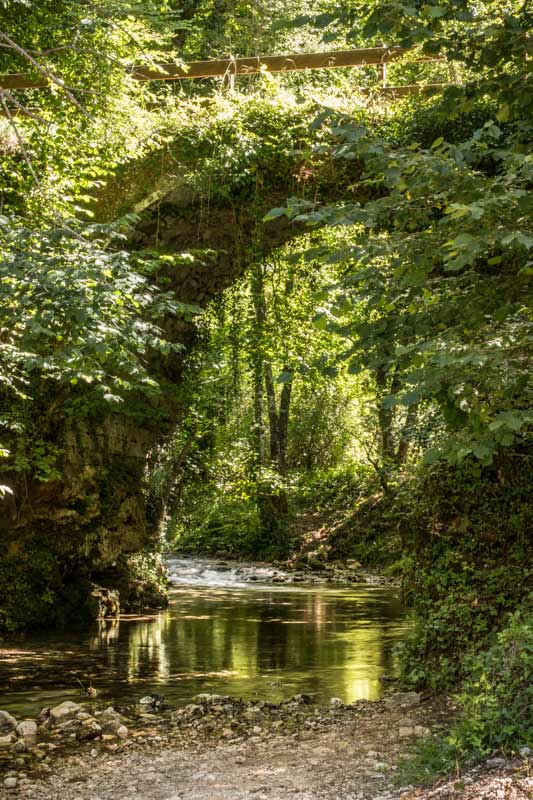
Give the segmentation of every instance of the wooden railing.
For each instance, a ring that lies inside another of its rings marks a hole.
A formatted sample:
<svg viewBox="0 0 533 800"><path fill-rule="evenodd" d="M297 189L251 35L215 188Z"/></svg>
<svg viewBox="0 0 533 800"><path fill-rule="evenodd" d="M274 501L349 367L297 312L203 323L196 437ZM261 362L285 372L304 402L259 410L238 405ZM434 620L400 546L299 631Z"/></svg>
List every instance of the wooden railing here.
<svg viewBox="0 0 533 800"><path fill-rule="evenodd" d="M377 47L319 53L220 59L208 61L199 61L180 64L175 63L150 66L138 65L131 68L131 74L134 79L140 81L163 81L190 80L223 77L229 79L238 76L256 74L263 71L274 72L289 72L310 69L331 69L351 67L361 68L371 66L380 67L384 87L386 82L386 64L400 60L421 62L441 60L437 57L425 56L414 50L394 46L392 47ZM51 84L45 76L34 77L24 74L0 74L0 88L8 91L26 89L45 89ZM395 87L386 87L390 91Z"/></svg>

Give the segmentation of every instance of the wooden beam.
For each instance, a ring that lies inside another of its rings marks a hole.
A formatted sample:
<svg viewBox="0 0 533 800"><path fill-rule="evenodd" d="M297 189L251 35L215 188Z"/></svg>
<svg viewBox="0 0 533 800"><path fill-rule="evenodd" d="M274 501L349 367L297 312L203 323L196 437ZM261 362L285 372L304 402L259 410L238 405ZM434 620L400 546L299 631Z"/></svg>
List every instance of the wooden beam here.
<svg viewBox="0 0 533 800"><path fill-rule="evenodd" d="M189 62L188 64L163 64L156 67L141 65L134 66L131 71L132 78L141 81L166 81L222 77L226 76L255 74L265 70L272 72L288 72L309 69L332 69L346 67L360 67L381 65L406 57L410 61L432 61L441 59L420 55L409 55L410 49L398 47L379 47L340 51L334 51L322 53L251 57L247 58L230 58L208 61ZM7 90L28 89L41 89L49 86L49 81L43 78L33 78L24 74L0 75L0 87Z"/></svg>
<svg viewBox="0 0 533 800"><path fill-rule="evenodd" d="M0 76L0 88L7 90L26 89L38 89L47 88L50 82L42 78L36 78L34 79L25 74L5 74Z"/></svg>
<svg viewBox="0 0 533 800"><path fill-rule="evenodd" d="M138 66L133 69L132 76L139 81L163 80L177 80L221 77L229 75L244 75L255 74L265 70L272 72L287 72L311 69L333 69L337 68L374 66L400 59L410 53L410 49L398 47L379 47L342 51L333 51L322 53L219 59L221 60L191 62L185 65L167 64L156 68L143 66ZM433 57L417 55L407 59L411 61L422 61L437 60Z"/></svg>

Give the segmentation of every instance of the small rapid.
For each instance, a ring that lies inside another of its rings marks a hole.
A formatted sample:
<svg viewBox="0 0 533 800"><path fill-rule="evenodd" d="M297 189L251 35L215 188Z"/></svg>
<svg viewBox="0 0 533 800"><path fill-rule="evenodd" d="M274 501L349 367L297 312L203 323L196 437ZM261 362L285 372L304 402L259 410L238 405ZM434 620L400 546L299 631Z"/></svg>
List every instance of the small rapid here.
<svg viewBox="0 0 533 800"><path fill-rule="evenodd" d="M251 583L265 584L274 583L292 583L293 579L291 575L269 566L246 564L238 564L220 560L216 561L205 558L172 557L167 560L167 565L169 573L169 581L172 586L225 587L243 587Z"/></svg>

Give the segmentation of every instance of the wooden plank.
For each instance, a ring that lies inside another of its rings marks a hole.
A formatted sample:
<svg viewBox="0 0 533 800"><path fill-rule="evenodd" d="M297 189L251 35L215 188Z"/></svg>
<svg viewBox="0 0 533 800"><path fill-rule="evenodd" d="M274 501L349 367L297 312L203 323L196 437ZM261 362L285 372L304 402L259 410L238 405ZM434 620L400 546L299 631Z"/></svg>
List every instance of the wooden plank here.
<svg viewBox="0 0 533 800"><path fill-rule="evenodd" d="M141 81L162 81L222 77L226 76L256 74L266 69L271 72L288 72L309 69L332 69L346 67L360 67L381 65L407 56L409 61L427 61L440 60L436 57L429 57L421 55L409 55L410 50L399 47L379 47L340 51L333 51L322 53L269 56L190 62L185 65L173 64L163 64L157 67L138 65L132 68L131 74L134 79ZM43 78L33 78L24 74L0 75L0 87L7 90L26 89L41 89L49 86L49 81Z"/></svg>
<svg viewBox="0 0 533 800"><path fill-rule="evenodd" d="M163 80L165 81L255 74L265 70L272 72L288 72L309 69L332 69L346 67L361 67L378 65L400 59L409 53L409 49L398 47L380 47L341 51L333 51L322 53L273 56L265 56L192 62L186 65L168 64L157 67L138 66L133 69L132 76L139 81ZM437 60L433 57L417 55L407 60L414 61L424 61Z"/></svg>
<svg viewBox="0 0 533 800"><path fill-rule="evenodd" d="M43 78L32 78L25 74L5 74L0 76L0 87L7 90L26 89L37 89L46 88L49 86L49 82Z"/></svg>

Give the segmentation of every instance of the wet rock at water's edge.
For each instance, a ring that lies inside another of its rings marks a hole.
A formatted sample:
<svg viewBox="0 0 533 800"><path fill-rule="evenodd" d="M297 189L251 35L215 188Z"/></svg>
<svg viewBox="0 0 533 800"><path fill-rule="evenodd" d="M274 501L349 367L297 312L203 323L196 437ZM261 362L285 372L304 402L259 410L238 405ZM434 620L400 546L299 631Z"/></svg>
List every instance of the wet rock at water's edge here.
<svg viewBox="0 0 533 800"><path fill-rule="evenodd" d="M6 711L0 710L0 734L6 734L13 731L17 728L17 721L10 713Z"/></svg>
<svg viewBox="0 0 533 800"><path fill-rule="evenodd" d="M71 701L64 701L64 702L55 707L50 710L50 716L54 722L57 722L68 719L74 716L79 712L83 710L80 705Z"/></svg>

